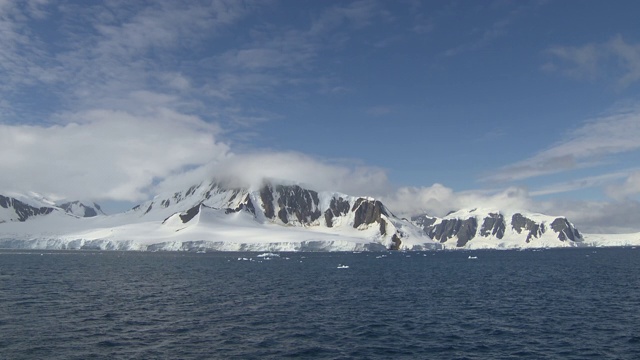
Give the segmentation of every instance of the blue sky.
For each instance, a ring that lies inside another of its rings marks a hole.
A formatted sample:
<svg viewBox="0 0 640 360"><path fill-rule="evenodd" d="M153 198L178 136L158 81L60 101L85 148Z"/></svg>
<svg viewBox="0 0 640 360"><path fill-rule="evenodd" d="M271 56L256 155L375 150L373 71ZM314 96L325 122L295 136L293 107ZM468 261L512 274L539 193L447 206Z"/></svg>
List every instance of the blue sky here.
<svg viewBox="0 0 640 360"><path fill-rule="evenodd" d="M1 189L18 192L36 191L54 199L90 199L109 204L128 205L212 175L233 174L250 184L263 176L284 178L324 190L381 197L400 213L427 212L439 215L460 207L481 206L518 208L563 215L589 231L640 231L640 33L636 24L640 6L634 1L194 1L187 5L172 1L0 1L0 107Z"/></svg>

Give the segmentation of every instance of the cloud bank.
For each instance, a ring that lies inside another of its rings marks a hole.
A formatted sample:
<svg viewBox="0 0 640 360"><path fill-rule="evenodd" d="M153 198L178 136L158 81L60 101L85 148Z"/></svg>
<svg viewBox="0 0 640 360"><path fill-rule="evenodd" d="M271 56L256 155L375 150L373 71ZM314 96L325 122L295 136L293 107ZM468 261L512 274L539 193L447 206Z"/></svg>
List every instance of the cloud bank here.
<svg viewBox="0 0 640 360"><path fill-rule="evenodd" d="M157 180L181 171L187 166L197 166L226 157L229 151L229 146L216 140L218 128L195 117L187 116L165 108L160 108L145 116L135 115L127 112L110 110L95 110L73 114L72 121L61 125L0 125L0 153L7 155L0 158L0 171L4 174L0 179L0 189L20 192L37 191L54 199L67 198L139 201L148 198L150 188Z"/></svg>

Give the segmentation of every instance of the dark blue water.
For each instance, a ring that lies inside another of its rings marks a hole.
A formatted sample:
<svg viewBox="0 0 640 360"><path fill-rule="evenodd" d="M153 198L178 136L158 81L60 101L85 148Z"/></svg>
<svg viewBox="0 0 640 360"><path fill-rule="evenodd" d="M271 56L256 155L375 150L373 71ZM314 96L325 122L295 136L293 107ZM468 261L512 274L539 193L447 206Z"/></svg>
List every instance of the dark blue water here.
<svg viewBox="0 0 640 360"><path fill-rule="evenodd" d="M339 359L361 358L484 359L640 359L640 249L573 249L569 250L411 253L394 253L378 259L379 253L291 253L270 261L238 261L238 257L256 258L255 254L216 253L212 254L109 252L34 252L0 251L0 359L200 359L223 358L316 358ZM349 265L350 269L336 269L339 264Z"/></svg>

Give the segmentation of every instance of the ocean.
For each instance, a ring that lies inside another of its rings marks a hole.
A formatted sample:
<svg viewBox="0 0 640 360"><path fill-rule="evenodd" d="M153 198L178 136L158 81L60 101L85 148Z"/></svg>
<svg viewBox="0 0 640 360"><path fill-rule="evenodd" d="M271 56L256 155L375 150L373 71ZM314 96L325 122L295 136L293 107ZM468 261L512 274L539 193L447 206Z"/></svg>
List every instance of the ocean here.
<svg viewBox="0 0 640 360"><path fill-rule="evenodd" d="M284 358L335 359L640 359L640 249L612 248L607 249L553 249L538 251L484 251L352 253L279 253L279 257L265 258L256 253L215 253L72 251L40 251L0 250L0 359L279 359Z"/></svg>

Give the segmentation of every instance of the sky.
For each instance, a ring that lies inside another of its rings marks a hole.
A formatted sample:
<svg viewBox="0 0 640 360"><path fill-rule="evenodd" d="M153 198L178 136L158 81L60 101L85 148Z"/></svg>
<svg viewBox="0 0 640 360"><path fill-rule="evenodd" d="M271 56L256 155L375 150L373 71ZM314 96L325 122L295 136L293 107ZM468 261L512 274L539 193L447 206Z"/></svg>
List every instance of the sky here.
<svg viewBox="0 0 640 360"><path fill-rule="evenodd" d="M448 211L471 207L523 210L566 216L584 232L640 232L640 32L637 25L638 1L505 1L301 1L134 1L122 0L88 1L0 0L0 193L38 193L57 201L73 200L96 201L113 213L164 192L178 190L213 176L230 176L250 186L266 177L296 182L319 191L335 191L381 198L395 214L427 213L443 217Z"/></svg>

